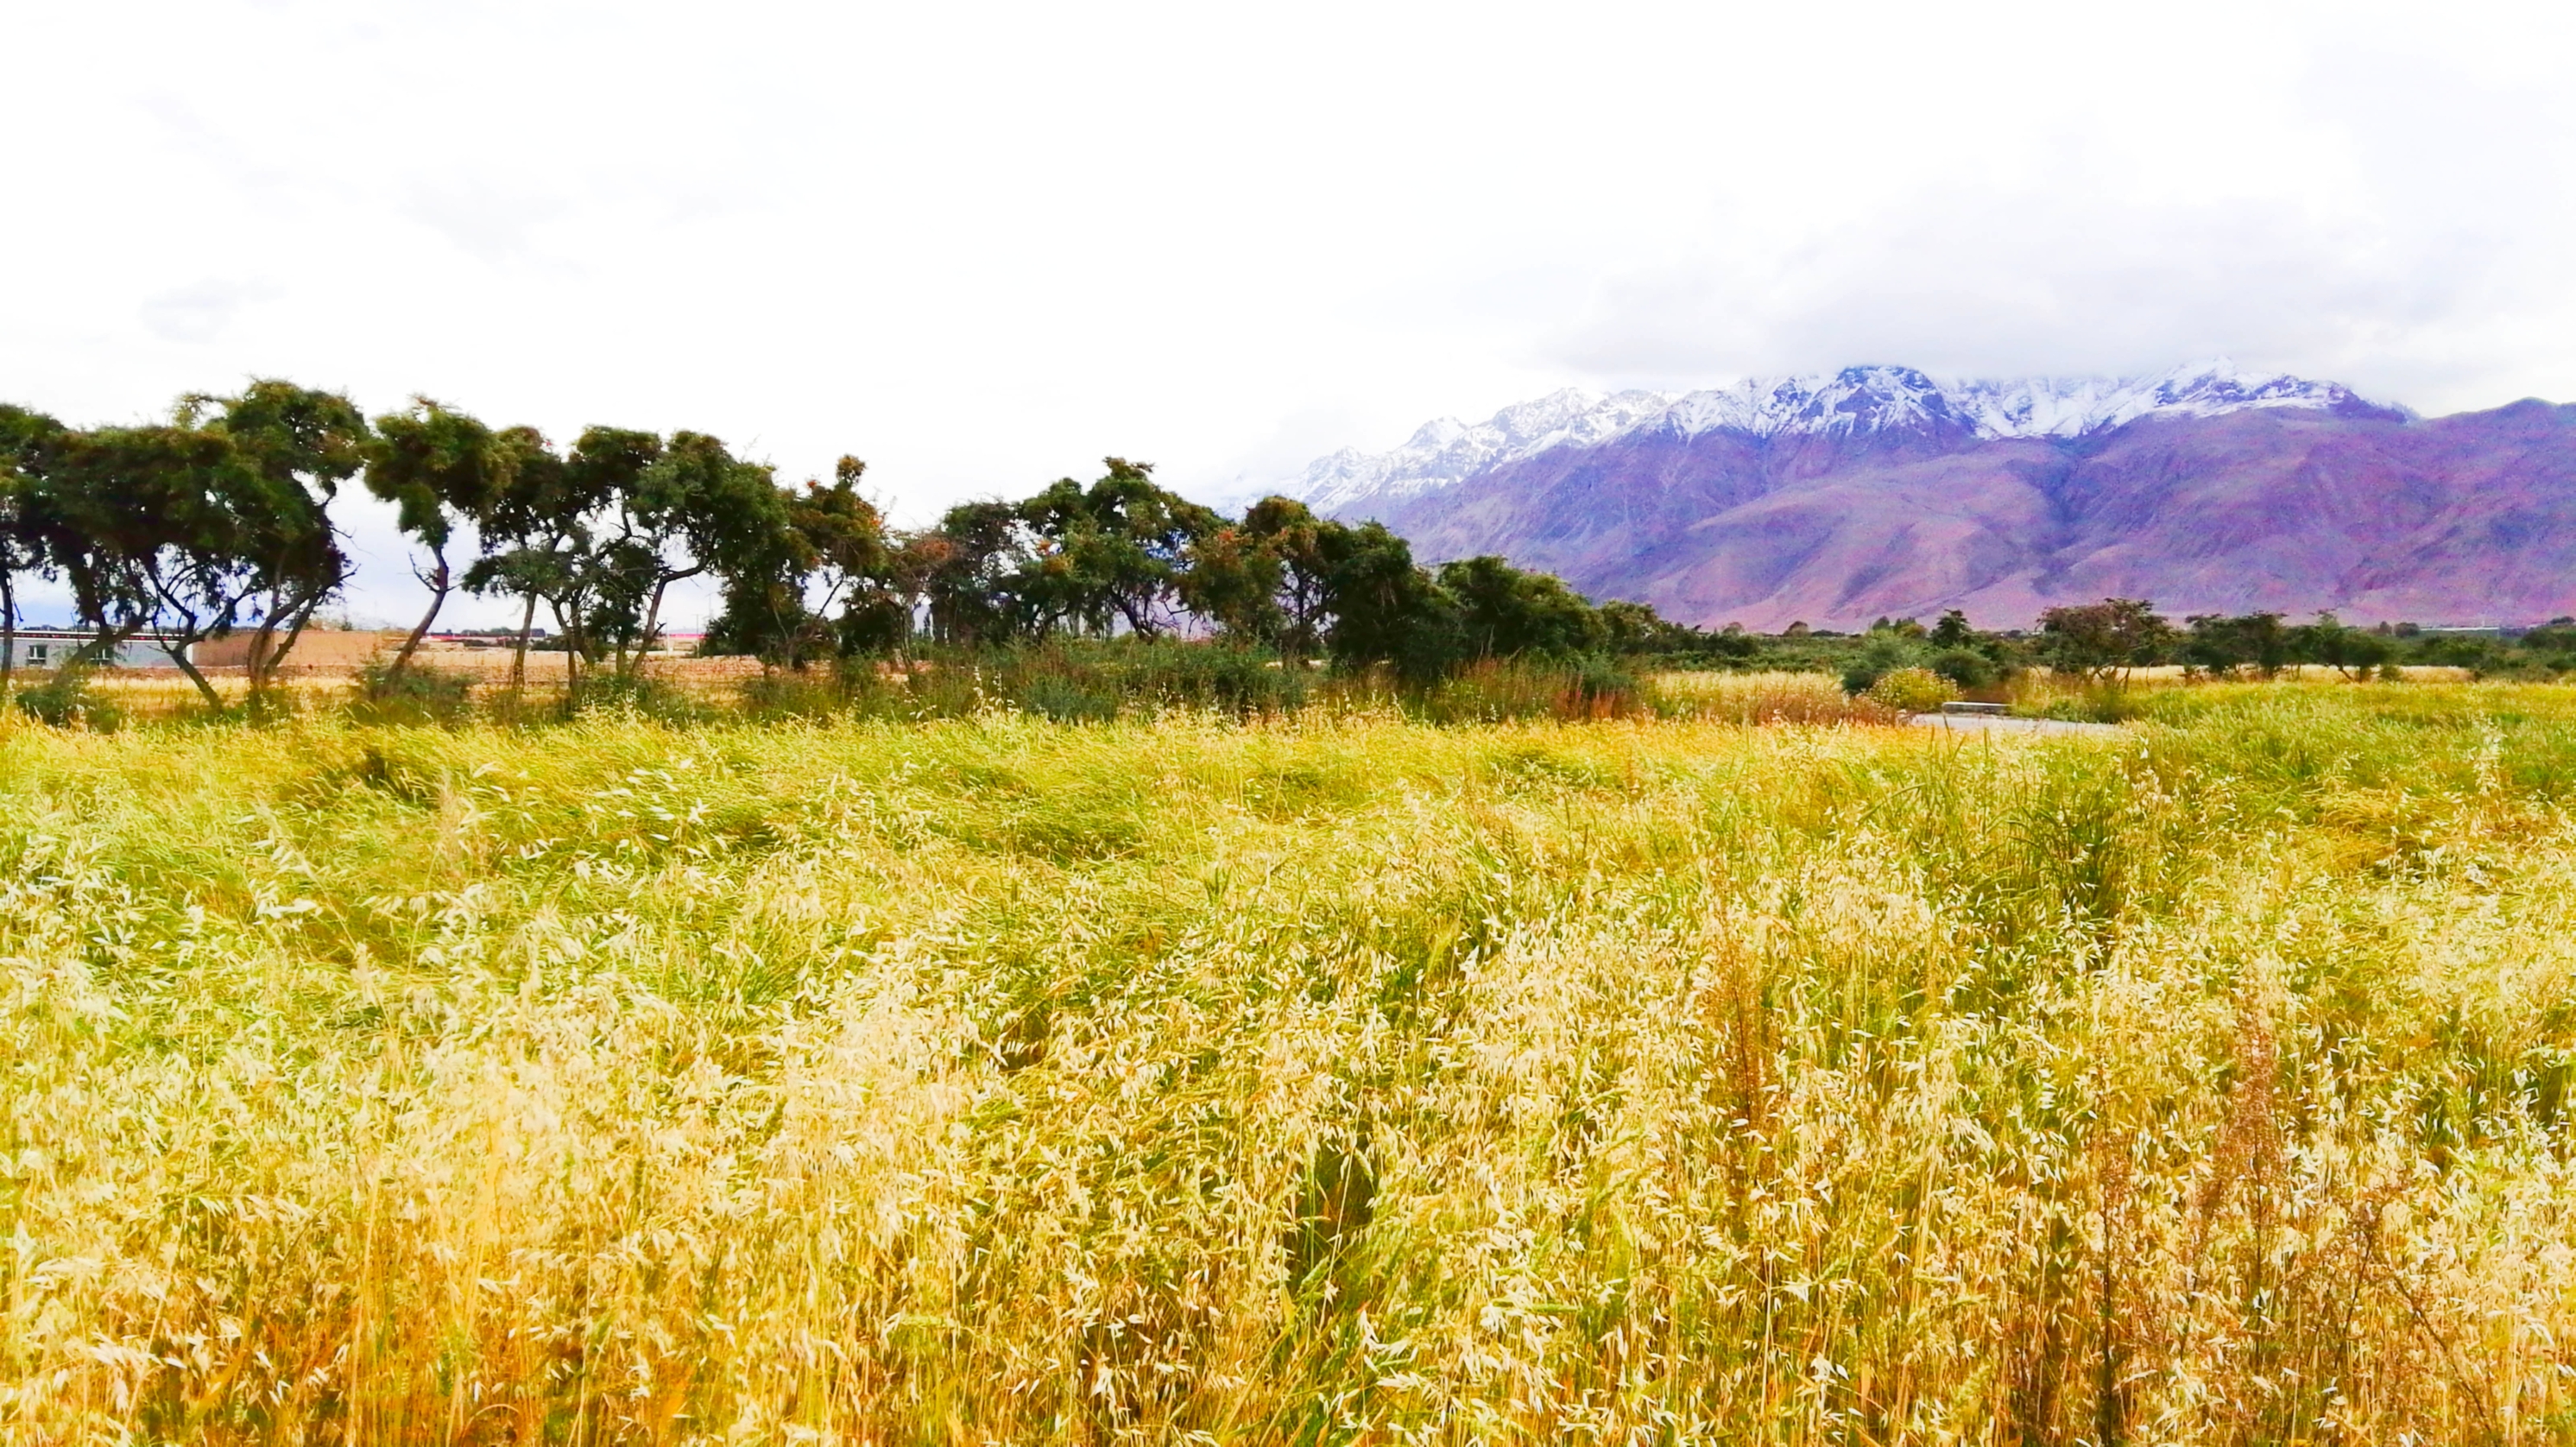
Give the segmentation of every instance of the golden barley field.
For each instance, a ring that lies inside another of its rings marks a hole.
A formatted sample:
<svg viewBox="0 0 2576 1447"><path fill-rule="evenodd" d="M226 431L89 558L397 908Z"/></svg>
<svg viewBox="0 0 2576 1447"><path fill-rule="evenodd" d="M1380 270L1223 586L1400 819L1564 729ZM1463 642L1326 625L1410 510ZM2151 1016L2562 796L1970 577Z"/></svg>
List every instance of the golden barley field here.
<svg viewBox="0 0 2576 1447"><path fill-rule="evenodd" d="M2117 738L1991 738L1855 723L1612 720L1439 727L1365 709L1246 724L1195 714L1079 726L1018 718L369 727L320 713L270 726L168 723L101 735L0 724L0 1429L10 1443L1804 1443L2563 1442L2576 1435L2576 688L2307 684L2166 689Z"/></svg>

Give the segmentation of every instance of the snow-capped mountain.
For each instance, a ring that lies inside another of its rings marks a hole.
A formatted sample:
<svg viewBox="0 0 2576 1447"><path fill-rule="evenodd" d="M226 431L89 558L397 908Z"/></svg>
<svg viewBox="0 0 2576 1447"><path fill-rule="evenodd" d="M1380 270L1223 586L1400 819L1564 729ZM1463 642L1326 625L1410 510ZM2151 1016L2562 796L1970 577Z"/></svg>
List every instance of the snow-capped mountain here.
<svg viewBox="0 0 2576 1447"><path fill-rule="evenodd" d="M1661 420L1673 405L1673 397L1648 391L1625 391L1605 397L1569 387L1542 398L1503 409L1485 422L1470 426L1445 417L1422 425L1400 448L1371 456L1349 447L1314 462L1298 480L1275 489L1328 513L1366 497L1402 498L1437 489L1500 464L1533 455L1561 445L1594 446Z"/></svg>
<svg viewBox="0 0 2576 1447"><path fill-rule="evenodd" d="M1474 425L1434 422L1392 453L1326 457L1288 488L1328 514L1385 522L1427 563L1491 553L1561 577L1588 596L1646 601L1676 620L1716 625L1851 627L1882 616L1930 619L1954 607L1985 627L2028 626L2045 607L2115 596L2151 599L2170 613L2336 610L2349 620L2541 620L2576 612L2576 408L2534 401L2428 420L2362 399L2343 386L2211 364L2124 380L1940 381L1906 368L1863 368L1679 394L1559 392Z"/></svg>
<svg viewBox="0 0 2576 1447"><path fill-rule="evenodd" d="M1508 408L1473 426L1446 418L1427 423L1395 450L1369 455L1349 447L1312 463L1302 476L1277 489L1329 514L1382 507L1560 447L1596 447L1636 433L1665 430L1686 438L1721 429L1761 437L1795 434L1845 436L1903 429L1958 432L1965 438L2079 438L2151 416L2209 417L2253 408L2295 408L2402 419L2403 412L2365 401L2340 384L2244 372L2222 361L2181 367L2155 377L1940 381L1905 366L1853 367L1828 375L1743 381L1727 387L1682 393L1631 390L1604 396L1570 388Z"/></svg>

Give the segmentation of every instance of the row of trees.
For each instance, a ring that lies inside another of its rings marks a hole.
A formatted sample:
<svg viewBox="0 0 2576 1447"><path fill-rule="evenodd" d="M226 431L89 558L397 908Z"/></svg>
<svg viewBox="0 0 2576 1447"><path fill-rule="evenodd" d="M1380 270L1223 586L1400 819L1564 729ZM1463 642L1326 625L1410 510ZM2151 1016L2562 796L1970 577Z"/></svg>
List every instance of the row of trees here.
<svg viewBox="0 0 2576 1447"><path fill-rule="evenodd" d="M1838 664L1848 689L1858 693L1899 668L1926 668L1964 689L1982 688L2026 667L2038 666L2089 680L2104 680L2135 668L2176 664L2208 677L2274 676L2286 667L2305 664L2331 667L2347 678L2363 679L2406 658L2415 661L2458 661L2430 656L2396 629L2357 629L2324 612L2308 623L2293 623L2277 612L2191 615L2178 625L2142 600L2110 598L2100 602L2047 609L2035 633L1980 633L1955 609L1928 627L1914 621L1881 619L1867 632L1847 641ZM2544 646L2558 635L2544 628L2529 637Z"/></svg>
<svg viewBox="0 0 2576 1447"><path fill-rule="evenodd" d="M253 689L263 689L278 657L347 577L348 563L326 509L335 491L364 466L365 420L345 398L265 381L232 398L186 397L165 424L77 431L26 409L0 405L0 685L15 662L16 588L26 575L67 578L81 619L99 632L93 650L106 654L139 633L155 632L211 700L214 692L186 655L190 645L248 628Z"/></svg>
<svg viewBox="0 0 2576 1447"><path fill-rule="evenodd" d="M1593 606L1555 580L1486 556L1423 569L1402 540L1378 524L1344 526L1275 496L1232 518L1163 489L1147 465L1114 458L1091 484L1063 478L1024 500L965 503L922 531L895 530L862 490L863 463L843 457L831 479L789 488L709 434L591 427L560 450L533 427L498 427L428 399L370 420L341 395L261 380L234 396L189 396L162 423L82 430L23 408L0 407L0 686L15 654L16 587L26 576L66 580L97 657L138 636L156 638L212 704L219 696L189 654L198 642L247 632L251 696L264 698L280 659L351 572L330 508L353 479L394 506L432 600L387 670L399 679L456 590L519 603L518 681L540 609L563 640L576 688L587 672L631 676L657 640L669 591L693 577L714 580L723 599L708 646L798 666L901 652L925 638L960 646L1007 646L1067 634L1199 634L1274 648L1294 665L1315 657L1429 677L1473 658L1666 646L1683 633L1638 604Z"/></svg>
<svg viewBox="0 0 2576 1447"><path fill-rule="evenodd" d="M2345 625L2331 613L2320 613L2312 623L2292 624L2279 612L2191 615L2179 629L2144 601L2113 598L2094 604L2049 609L2042 614L2039 644L2042 658L2057 670L2095 677L2132 667L2174 663L2218 678L2251 674L2269 678L2294 663L2328 666L2347 677L2363 677L2395 660L2399 648L2391 635Z"/></svg>
<svg viewBox="0 0 2576 1447"><path fill-rule="evenodd" d="M1275 496L1230 517L1160 487L1148 465L1110 457L1096 481L1059 480L1025 499L964 503L924 530L893 529L863 490L864 464L845 456L830 479L789 487L709 434L592 427L560 449L533 427L497 427L428 399L370 419L341 395L261 380L234 396L188 396L160 423L87 429L0 404L0 688L15 663L16 591L27 577L65 580L98 657L139 636L156 639L212 703L219 697L189 652L205 640L245 633L252 699L264 698L280 660L350 573L331 507L353 481L393 505L431 602L387 670L398 682L457 590L518 604L517 681L540 611L562 640L575 688L599 672L631 678L659 637L671 589L706 577L722 596L707 647L799 667L899 654L926 641L966 648L1014 646L1066 635L1206 636L1351 668L1383 665L1420 680L1486 657L1650 652L1746 665L1826 645L1800 627L1776 640L1678 627L1633 603L1590 604L1555 579L1482 556L1427 569L1383 526L1339 524ZM1899 666L1928 666L1971 688L2027 663L2089 676L2171 661L2219 676L2317 662L2357 675L2389 663L2403 640L2320 618L2296 625L2275 613L2193 616L2178 627L2141 600L2116 599L2047 611L2036 635L1979 634L1955 611L1929 627L1899 620L1825 650L1857 688Z"/></svg>

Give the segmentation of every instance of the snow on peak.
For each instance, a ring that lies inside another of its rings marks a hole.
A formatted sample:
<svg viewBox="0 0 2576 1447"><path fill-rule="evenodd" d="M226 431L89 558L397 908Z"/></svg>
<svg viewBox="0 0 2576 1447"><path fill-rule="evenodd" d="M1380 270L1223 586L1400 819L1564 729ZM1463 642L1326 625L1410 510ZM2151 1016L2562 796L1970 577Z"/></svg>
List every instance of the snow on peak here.
<svg viewBox="0 0 2576 1447"><path fill-rule="evenodd" d="M1725 388L1682 394L1673 398L1666 417L1687 436L1720 428L1767 436L1785 433L1845 434L1958 423L1960 419L1950 397L1939 384L1917 370L1901 367L1852 367L1829 376L1744 381Z"/></svg>
<svg viewBox="0 0 2576 1447"><path fill-rule="evenodd" d="M1506 409L1473 426L1446 417L1423 425L1402 447L1375 455L1348 448L1318 460L1281 490L1328 514L1364 499L1382 503L1450 486L1480 472L1561 446L1592 447L1660 425L1687 436L1726 429L1761 437L1789 434L1852 435L1899 429L1955 432L1964 437L2073 439L2154 415L2209 416L2252 408L2302 408L2395 418L2404 414L2366 402L2339 384L2241 371L2215 360L2144 378L2052 378L1940 381L1910 367L1850 367L1829 375L1739 381L1731 386L1679 394L1627 390L1606 397L1571 387Z"/></svg>
<svg viewBox="0 0 2576 1447"><path fill-rule="evenodd" d="M2160 376L2140 379L2041 379L1963 383L1955 390L1982 437L2076 437L2119 426L2149 415L2211 416L2245 409L2281 407L2402 415L2366 402L2340 384L2237 371L2231 364L2222 361L2181 366Z"/></svg>
<svg viewBox="0 0 2576 1447"><path fill-rule="evenodd" d="M1503 409L1487 421L1470 426L1446 417L1424 424L1402 447L1373 456L1349 447L1312 463L1301 478L1280 489L1326 513L1364 497L1403 497L1451 485L1485 469L1565 445L1594 446L1658 420L1669 409L1672 399L1656 392L1628 391L1606 397L1569 387L1542 398Z"/></svg>

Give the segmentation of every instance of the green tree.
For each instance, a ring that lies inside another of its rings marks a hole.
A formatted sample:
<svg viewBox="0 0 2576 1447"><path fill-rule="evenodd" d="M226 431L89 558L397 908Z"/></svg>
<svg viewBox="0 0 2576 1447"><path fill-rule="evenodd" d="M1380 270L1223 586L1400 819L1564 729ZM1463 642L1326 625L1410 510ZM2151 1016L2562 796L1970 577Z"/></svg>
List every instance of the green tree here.
<svg viewBox="0 0 2576 1447"><path fill-rule="evenodd" d="M1604 627L1591 605L1555 577L1514 568L1498 556L1484 555L1443 564L1437 575L1439 586L1456 604L1466 653L1477 658L1576 654L1598 649L1606 638Z"/></svg>
<svg viewBox="0 0 2576 1447"><path fill-rule="evenodd" d="M246 524L237 539L251 576L252 632L245 663L251 708L258 713L266 704L277 668L320 606L343 587L351 569L327 510L341 485L362 471L371 434L363 414L346 396L276 380L259 380L234 397L194 397L191 405L217 409L211 425L231 439L256 492L240 509Z"/></svg>
<svg viewBox="0 0 2576 1447"><path fill-rule="evenodd" d="M832 484L809 480L801 493L785 495L785 526L767 529L734 559L727 574L723 608L709 630L710 648L749 653L799 669L824 654L846 659L898 651L910 637L915 588L901 547L889 534L879 508L858 489L865 464L846 455L838 460Z"/></svg>
<svg viewBox="0 0 2576 1447"><path fill-rule="evenodd" d="M2180 640L2179 653L2186 664L2221 678L2249 668L2267 679L2275 676L2290 661L2294 642L2291 632L2283 627L2280 613L2258 612L2240 616L2209 614L2190 616L2187 631Z"/></svg>
<svg viewBox="0 0 2576 1447"><path fill-rule="evenodd" d="M1276 645L1292 668L1321 652L1331 619L1329 539L1347 540L1348 528L1317 517L1301 501L1274 495L1253 504L1238 523L1223 524L1194 544L1181 584L1183 601L1192 611L1215 621L1232 637Z"/></svg>
<svg viewBox="0 0 2576 1447"><path fill-rule="evenodd" d="M638 534L632 513L647 476L662 460L665 446L657 433L595 425L583 430L565 459L563 486L558 496L562 561L548 602L564 633L569 693L578 694L586 668L607 660L612 641L621 648L643 624L646 599L659 572L660 551ZM664 496L673 503L682 489L671 486ZM662 540L657 526L652 542Z"/></svg>
<svg viewBox="0 0 2576 1447"><path fill-rule="evenodd" d="M927 600L934 637L955 646L992 646L1037 633L1032 608L1020 595L1036 558L1020 504L981 500L950 507L937 527L907 544L907 560Z"/></svg>
<svg viewBox="0 0 2576 1447"><path fill-rule="evenodd" d="M17 624L16 581L21 573L36 573L45 565L40 543L26 523L33 506L34 481L22 471L13 458L0 455L0 704L5 704L14 675Z"/></svg>
<svg viewBox="0 0 2576 1447"><path fill-rule="evenodd" d="M1904 669L1925 667L1926 660L1923 647L1918 640L1884 629L1876 629L1864 636L1864 641L1846 662L1841 681L1846 692L1853 695L1865 694L1887 675Z"/></svg>
<svg viewBox="0 0 2576 1447"><path fill-rule="evenodd" d="M469 591L509 593L526 600L513 685L524 683L524 658L535 608L541 600L552 613L563 640L568 698L580 694L585 667L605 659L609 642L625 643L641 627L658 570L658 556L628 520L644 475L663 457L663 441L654 433L595 426L584 430L569 452L558 459L532 429L515 429L501 435L512 450L508 480L491 509L491 538L496 541L467 573Z"/></svg>
<svg viewBox="0 0 2576 1447"><path fill-rule="evenodd" d="M1697 630L1682 627L1662 619L1650 605L1627 600L1609 600L1596 609L1605 646L1614 652L1624 654L1685 651L1695 643Z"/></svg>
<svg viewBox="0 0 2576 1447"><path fill-rule="evenodd" d="M1192 612L1215 622L1229 640L1244 644L1277 642L1286 629L1285 612L1280 601L1286 570L1266 541L1240 524L1226 523L1195 541L1179 587L1182 600Z"/></svg>
<svg viewBox="0 0 2576 1447"><path fill-rule="evenodd" d="M513 692L524 688L526 660L539 604L569 579L569 555L583 543L579 499L571 496L565 461L541 433L530 427L513 427L496 434L496 446L503 458L501 482L479 526L480 555L467 569L461 585L474 594L515 597L523 601L522 616L514 644L512 675Z"/></svg>
<svg viewBox="0 0 2576 1447"><path fill-rule="evenodd" d="M613 650L620 674L633 677L657 638L663 604L672 585L704 575L766 577L796 554L788 497L775 485L771 468L737 459L717 437L682 430L661 446L650 445L649 434L617 433L607 451L619 464L599 491L610 515L597 531L595 601L597 645ZM646 464L630 472L622 464L647 457Z"/></svg>
<svg viewBox="0 0 2576 1447"><path fill-rule="evenodd" d="M396 506L398 526L428 553L428 567L415 563L413 573L432 593L429 606L403 643L387 671L393 678L402 675L433 625L456 582L447 551L459 527L484 528L509 485L514 465L525 456L524 450L478 420L426 398L415 398L411 408L377 417L366 459L365 484L373 495Z"/></svg>
<svg viewBox="0 0 2576 1447"><path fill-rule="evenodd" d="M827 621L835 655L843 660L903 653L911 638L919 583L913 560L888 529L880 509L856 488L863 467L856 458L844 457L831 487L810 484L791 512L797 535L809 540L820 598L816 612Z"/></svg>
<svg viewBox="0 0 2576 1447"><path fill-rule="evenodd" d="M251 627L246 663L254 712L263 707L275 669L318 607L344 583L349 567L326 508L338 485L359 469L366 424L344 397L261 381L236 398L185 398L170 423L69 434L50 462L43 495L57 522L53 559L71 583L81 617L99 633L90 648L99 657L147 628L212 708L223 701L189 655L197 644Z"/></svg>
<svg viewBox="0 0 2576 1447"><path fill-rule="evenodd" d="M2518 642L2518 649L2540 667L2557 674L2576 668L2576 619L2559 617L2524 634ZM2371 635L2392 649L2389 658L2394 657L2394 642L2378 630ZM2385 678L2389 660L2384 657L2380 662Z"/></svg>
<svg viewBox="0 0 2576 1447"><path fill-rule="evenodd" d="M1942 647L1934 650L1926 661L1926 667L1961 690L1982 688L1994 683L1999 671L1997 664L1985 653L1970 647Z"/></svg>
<svg viewBox="0 0 2576 1447"><path fill-rule="evenodd" d="M1934 647L1942 649L1960 649L1971 648L1978 642L1976 633L1961 610L1951 609L1943 613L1928 635L1928 640Z"/></svg>
<svg viewBox="0 0 2576 1447"><path fill-rule="evenodd" d="M1326 540L1347 533L1345 525L1317 517L1303 502L1275 495L1253 504L1246 512L1241 526L1278 565L1279 647L1293 665L1321 653L1330 617L1330 581L1332 565Z"/></svg>
<svg viewBox="0 0 2576 1447"><path fill-rule="evenodd" d="M1465 640L1457 603L1413 560L1408 543L1377 522L1323 532L1319 537L1325 565L1326 607L1332 621L1324 641L1336 665L1348 669L1384 664L1413 679L1428 679L1448 670L1465 654Z"/></svg>
<svg viewBox="0 0 2576 1447"><path fill-rule="evenodd" d="M2172 625L2143 600L2108 598L2097 604L2052 607L2041 614L2041 653L2051 668L2087 679L2099 679L2128 668L2151 665L2161 660L2173 637Z"/></svg>
<svg viewBox="0 0 2576 1447"><path fill-rule="evenodd" d="M2321 612L2313 623L2292 628L2287 639L2287 652L2293 661L2326 665L2347 679L2367 679L2374 669L2386 665L2395 654L2394 641L2375 632L2348 627L2330 612Z"/></svg>
<svg viewBox="0 0 2576 1447"><path fill-rule="evenodd" d="M1038 555L1019 592L1036 616L1040 630L1067 623L1088 631L1108 632L1114 615L1139 637L1152 638L1169 629L1182 606L1182 584L1194 546L1221 524L1216 513L1153 484L1150 465L1113 457L1104 459L1105 474L1087 489L1069 478L1057 482L1023 504L1022 517L1034 538Z"/></svg>
<svg viewBox="0 0 2576 1447"><path fill-rule="evenodd" d="M20 576L52 577L51 531L41 480L45 472L45 459L59 447L65 431L52 417L0 403L0 700L7 696L13 679L16 657L18 614L15 589Z"/></svg>

